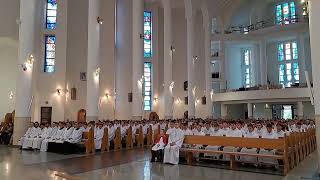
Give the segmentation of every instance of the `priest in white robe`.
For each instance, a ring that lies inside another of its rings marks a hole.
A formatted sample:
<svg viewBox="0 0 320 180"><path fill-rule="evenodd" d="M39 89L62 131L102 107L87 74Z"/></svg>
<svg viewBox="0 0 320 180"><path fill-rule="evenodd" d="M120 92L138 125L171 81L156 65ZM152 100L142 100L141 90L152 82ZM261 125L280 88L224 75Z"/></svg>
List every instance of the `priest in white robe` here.
<svg viewBox="0 0 320 180"><path fill-rule="evenodd" d="M38 149L38 151L41 147L41 145L42 141L48 137L52 130L52 129L49 125L48 123L47 123L44 128L42 128L41 133L39 136L40 137L34 138L32 148L34 149ZM43 125L40 125L41 128Z"/></svg>
<svg viewBox="0 0 320 180"><path fill-rule="evenodd" d="M220 130L219 125L220 124L215 123L213 126L213 130L211 130L210 135L211 136L223 136L223 132ZM211 145L208 146L204 149L214 151L219 151L221 148L221 146L209 146ZM205 154L205 156L208 156L213 158L214 159L220 159L220 155L218 154Z"/></svg>
<svg viewBox="0 0 320 180"><path fill-rule="evenodd" d="M25 149L32 148L32 144L35 137L36 139L41 133L41 128L39 127L39 123L37 122L35 122L30 134L28 137L24 138L22 146L22 149Z"/></svg>
<svg viewBox="0 0 320 180"><path fill-rule="evenodd" d="M25 138L30 137L31 134L34 126L34 123L31 122L29 125L29 127L25 134L21 137L19 141L19 145L22 146L23 143Z"/></svg>
<svg viewBox="0 0 320 180"><path fill-rule="evenodd" d="M259 138L259 136L254 130L254 128L252 124L250 124L247 126L248 130L244 136L244 138ZM251 156L240 156L240 161L245 162L249 162L255 164L257 164L258 160L257 162L257 157ZM246 147L241 149L241 152L246 153L253 154L257 154L257 148L246 148Z"/></svg>
<svg viewBox="0 0 320 180"><path fill-rule="evenodd" d="M278 138L277 135L273 132L273 128L271 124L268 124L266 127L267 130L265 132L262 136L262 138L269 139L276 139ZM275 166L279 165L278 164L277 160L270 158L264 158L262 157L258 159L259 162L263 164L277 165ZM277 150L271 149L261 149L259 152L259 154L265 154L274 155L276 151Z"/></svg>
<svg viewBox="0 0 320 180"><path fill-rule="evenodd" d="M55 123L54 121L52 129L47 138L45 139L41 142L41 146L40 151L44 152L47 151L48 143L48 142L53 141L53 139L56 135L59 129L59 125L56 121Z"/></svg>
<svg viewBox="0 0 320 180"><path fill-rule="evenodd" d="M102 140L104 135L104 131L103 124L101 123L99 123L98 127L96 129L94 136L95 149L98 150L102 149L101 148Z"/></svg>
<svg viewBox="0 0 320 180"><path fill-rule="evenodd" d="M175 165L177 165L179 162L179 151L183 143L184 139L184 133L179 127L179 123L176 122L175 125L174 129L171 132L169 136L168 144L165 148L164 157L164 163L169 163Z"/></svg>

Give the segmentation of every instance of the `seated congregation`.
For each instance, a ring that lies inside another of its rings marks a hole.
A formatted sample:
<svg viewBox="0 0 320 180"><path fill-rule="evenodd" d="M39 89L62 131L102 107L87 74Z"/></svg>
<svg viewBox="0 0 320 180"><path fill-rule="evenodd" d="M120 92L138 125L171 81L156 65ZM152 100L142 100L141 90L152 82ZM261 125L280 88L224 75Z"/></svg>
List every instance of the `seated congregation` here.
<svg viewBox="0 0 320 180"><path fill-rule="evenodd" d="M174 121L166 120L139 121L117 120L113 121L81 122L54 122L51 126L48 124L31 123L29 128L25 134L20 140L22 149L31 149L66 154L78 153L85 152L89 154L97 151L106 152L112 150L131 149L135 147L151 147L152 162L156 161L175 165L181 163L193 165L223 164L232 169L236 169L237 166L251 166L255 168L266 167L270 167L285 174L316 149L315 134L315 125L313 120L293 120L289 121L281 120L240 120L236 121L228 120L179 119Z"/></svg>

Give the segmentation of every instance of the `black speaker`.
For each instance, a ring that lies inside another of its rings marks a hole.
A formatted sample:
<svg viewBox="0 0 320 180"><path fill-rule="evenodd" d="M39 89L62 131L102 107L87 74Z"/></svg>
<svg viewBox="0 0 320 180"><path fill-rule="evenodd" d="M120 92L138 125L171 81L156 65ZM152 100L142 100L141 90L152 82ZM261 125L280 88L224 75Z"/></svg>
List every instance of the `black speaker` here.
<svg viewBox="0 0 320 180"><path fill-rule="evenodd" d="M202 100L202 104L205 105L206 105L206 97L204 96L200 99Z"/></svg>
<svg viewBox="0 0 320 180"><path fill-rule="evenodd" d="M188 96L184 98L184 101L185 105L188 105Z"/></svg>
<svg viewBox="0 0 320 180"><path fill-rule="evenodd" d="M133 100L132 101L133 97L132 98L133 94L132 93L128 93L128 102L132 102Z"/></svg>
<svg viewBox="0 0 320 180"><path fill-rule="evenodd" d="M185 81L184 84L184 91L188 91L188 81Z"/></svg>

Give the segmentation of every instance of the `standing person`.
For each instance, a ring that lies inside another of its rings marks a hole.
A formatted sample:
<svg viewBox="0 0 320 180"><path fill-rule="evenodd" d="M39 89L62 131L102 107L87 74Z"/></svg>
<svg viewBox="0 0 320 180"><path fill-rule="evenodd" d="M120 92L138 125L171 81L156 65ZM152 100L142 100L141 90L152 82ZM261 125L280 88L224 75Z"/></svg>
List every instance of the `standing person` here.
<svg viewBox="0 0 320 180"><path fill-rule="evenodd" d="M184 137L184 133L179 127L179 123L177 122L175 122L174 127L169 135L168 145L165 147L164 158L164 163L169 163L175 165L177 165L179 162L179 151L183 143Z"/></svg>
<svg viewBox="0 0 320 180"><path fill-rule="evenodd" d="M151 162L155 162L155 160L156 158L158 162L162 162L163 160L164 149L168 142L168 138L166 134L164 134L164 129L161 129L160 132L160 134L158 134L155 140L155 142L154 146L153 146L151 151L152 155Z"/></svg>
<svg viewBox="0 0 320 180"><path fill-rule="evenodd" d="M95 148L96 150L100 150L101 148L102 141L104 134L104 127L102 122L98 124L98 126L95 131L94 138Z"/></svg>

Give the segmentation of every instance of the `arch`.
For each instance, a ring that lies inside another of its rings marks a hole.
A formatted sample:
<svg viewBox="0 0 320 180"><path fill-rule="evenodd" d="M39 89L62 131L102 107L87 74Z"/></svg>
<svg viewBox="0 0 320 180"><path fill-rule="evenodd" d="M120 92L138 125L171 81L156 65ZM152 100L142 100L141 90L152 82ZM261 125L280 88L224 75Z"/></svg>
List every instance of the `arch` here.
<svg viewBox="0 0 320 180"><path fill-rule="evenodd" d="M86 122L86 110L84 109L80 109L78 112L77 118L77 122Z"/></svg>

